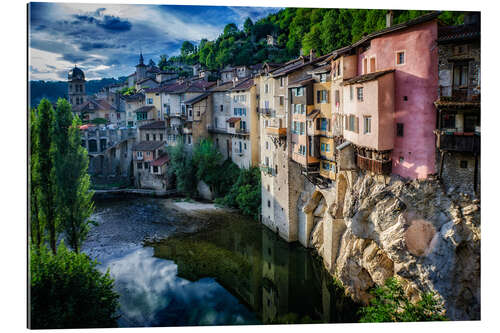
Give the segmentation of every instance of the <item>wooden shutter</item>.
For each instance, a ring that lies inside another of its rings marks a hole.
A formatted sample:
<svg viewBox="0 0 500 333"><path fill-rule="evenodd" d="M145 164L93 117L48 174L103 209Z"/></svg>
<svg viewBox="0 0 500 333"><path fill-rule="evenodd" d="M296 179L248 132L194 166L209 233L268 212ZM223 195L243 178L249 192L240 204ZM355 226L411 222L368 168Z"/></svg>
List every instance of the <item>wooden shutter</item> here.
<svg viewBox="0 0 500 333"><path fill-rule="evenodd" d="M348 120L347 115L345 115L343 116L344 120L344 126L345 130L348 130Z"/></svg>
<svg viewBox="0 0 500 333"><path fill-rule="evenodd" d="M330 131L331 131L330 123L330 119L327 119L327 130Z"/></svg>
<svg viewBox="0 0 500 333"><path fill-rule="evenodd" d="M355 124L354 122L355 128L355 133L359 133L359 117L355 117Z"/></svg>

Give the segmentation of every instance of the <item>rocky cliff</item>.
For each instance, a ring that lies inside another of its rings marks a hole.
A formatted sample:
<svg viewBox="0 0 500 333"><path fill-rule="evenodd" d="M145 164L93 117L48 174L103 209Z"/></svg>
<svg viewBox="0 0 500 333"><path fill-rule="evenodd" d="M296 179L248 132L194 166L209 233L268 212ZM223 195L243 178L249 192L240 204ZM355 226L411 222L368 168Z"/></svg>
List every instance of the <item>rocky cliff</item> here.
<svg viewBox="0 0 500 333"><path fill-rule="evenodd" d="M350 295L356 300L366 303L370 297L368 290L376 284L383 284L387 278L394 276L401 282L409 298L416 300L420 292L435 292L442 300L446 309L446 315L453 320L463 320L480 319L480 201L461 194L447 195L437 180L416 181L406 181L395 178L391 178L388 184L376 181L372 176L360 175L354 179L345 194L343 213L345 228L341 228L342 232L336 253L333 258L330 270L342 283ZM317 225L311 234L311 245L323 254L323 235ZM318 218L324 214L324 208L319 208L314 215Z"/></svg>

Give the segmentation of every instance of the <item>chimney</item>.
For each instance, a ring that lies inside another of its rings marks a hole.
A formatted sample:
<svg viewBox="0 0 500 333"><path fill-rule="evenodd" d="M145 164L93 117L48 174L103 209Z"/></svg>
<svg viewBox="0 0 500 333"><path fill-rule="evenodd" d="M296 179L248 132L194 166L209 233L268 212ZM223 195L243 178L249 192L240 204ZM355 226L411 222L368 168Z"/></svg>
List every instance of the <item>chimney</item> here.
<svg viewBox="0 0 500 333"><path fill-rule="evenodd" d="M394 11L391 10L387 11L386 16L386 28L391 27L393 23L393 12Z"/></svg>
<svg viewBox="0 0 500 333"><path fill-rule="evenodd" d="M315 51L312 49L310 50L309 61L312 61L315 57Z"/></svg>

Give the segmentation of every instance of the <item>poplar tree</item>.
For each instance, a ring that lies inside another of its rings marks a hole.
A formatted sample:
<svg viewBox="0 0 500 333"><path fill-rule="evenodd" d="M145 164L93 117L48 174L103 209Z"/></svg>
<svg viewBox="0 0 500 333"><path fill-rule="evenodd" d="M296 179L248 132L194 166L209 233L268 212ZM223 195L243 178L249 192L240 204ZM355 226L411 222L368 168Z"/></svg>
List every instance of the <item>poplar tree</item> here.
<svg viewBox="0 0 500 333"><path fill-rule="evenodd" d="M54 126L54 111L50 102L44 98L40 103L38 107L38 112L36 124L36 147L37 152L34 175L37 180L37 199L39 212L38 216L48 232L50 248L54 254L56 253L57 227L56 223L54 194L55 190L55 181L54 158L55 148L53 140Z"/></svg>
<svg viewBox="0 0 500 333"><path fill-rule="evenodd" d="M69 244L74 251L78 253L84 240L88 233L93 222L90 218L94 208L92 200L93 194L91 190L91 182L88 173L88 167L89 161L86 149L81 146L81 139L79 127L82 123L78 117L74 117L72 123L67 132L68 143L66 153L57 166L58 172L59 206L60 220L63 231Z"/></svg>
<svg viewBox="0 0 500 333"><path fill-rule="evenodd" d="M35 109L30 109L30 140L29 144L30 149L29 162L29 184L30 222L30 238L32 243L38 250L43 241L44 229L43 220L39 218L38 199L39 186L38 185L39 179L37 171L38 165L38 146L37 117L37 113Z"/></svg>

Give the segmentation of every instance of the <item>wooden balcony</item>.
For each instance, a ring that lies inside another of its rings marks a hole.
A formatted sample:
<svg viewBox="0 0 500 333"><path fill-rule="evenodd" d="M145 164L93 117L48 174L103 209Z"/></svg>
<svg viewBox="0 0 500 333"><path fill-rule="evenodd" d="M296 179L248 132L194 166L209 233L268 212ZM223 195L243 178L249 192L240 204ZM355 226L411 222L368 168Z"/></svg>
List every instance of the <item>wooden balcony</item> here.
<svg viewBox="0 0 500 333"><path fill-rule="evenodd" d="M286 137L287 133L287 129L282 127L268 127L264 129L267 135L282 137Z"/></svg>
<svg viewBox="0 0 500 333"><path fill-rule="evenodd" d="M440 131L435 131L437 138L437 143L436 141L437 148L446 151L457 152L480 153L480 135L475 133L447 133Z"/></svg>
<svg viewBox="0 0 500 333"><path fill-rule="evenodd" d="M357 155L357 165L360 169L373 172L376 174L381 174L390 175L392 171L392 161L390 160L385 161L377 160L372 159Z"/></svg>

